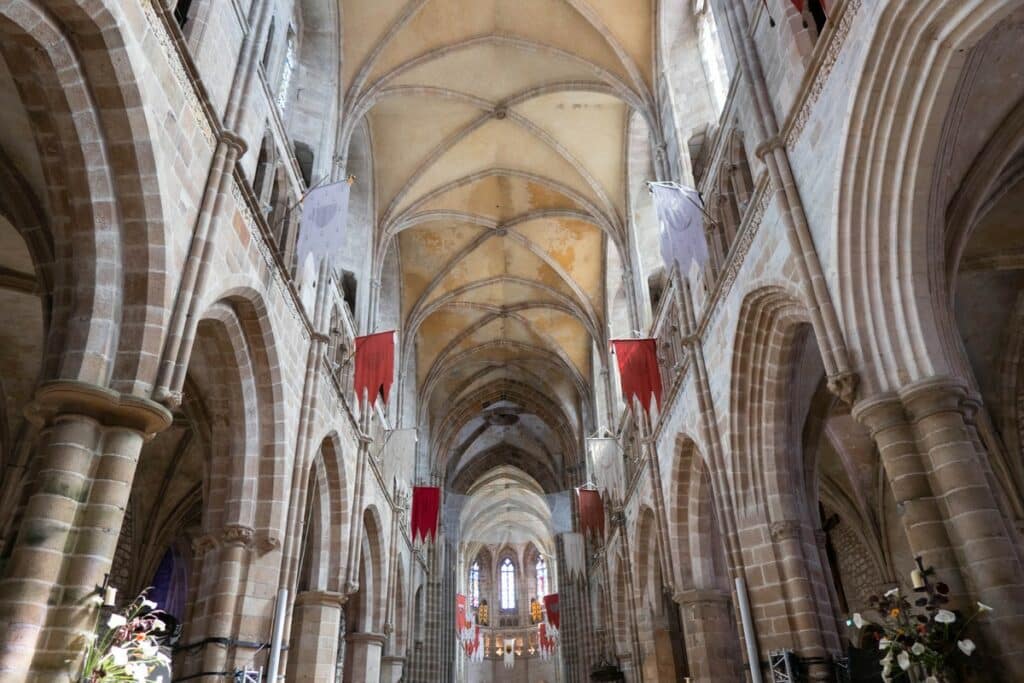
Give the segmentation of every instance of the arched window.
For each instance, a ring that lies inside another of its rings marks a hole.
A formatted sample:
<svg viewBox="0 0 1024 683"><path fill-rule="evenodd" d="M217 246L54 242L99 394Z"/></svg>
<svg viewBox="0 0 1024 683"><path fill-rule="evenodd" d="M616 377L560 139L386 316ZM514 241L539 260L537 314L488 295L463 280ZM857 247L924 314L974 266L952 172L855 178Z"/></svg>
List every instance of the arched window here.
<svg viewBox="0 0 1024 683"><path fill-rule="evenodd" d="M545 559L539 556L536 566L537 595L539 599L548 594L549 589L548 578L548 571Z"/></svg>
<svg viewBox="0 0 1024 683"><path fill-rule="evenodd" d="M500 607L504 610L511 610L516 608L515 568L510 558L505 558L500 569Z"/></svg>
<svg viewBox="0 0 1024 683"><path fill-rule="evenodd" d="M474 562L469 571L468 582L468 589L471 606L476 607L479 605L480 591L480 568L478 562Z"/></svg>

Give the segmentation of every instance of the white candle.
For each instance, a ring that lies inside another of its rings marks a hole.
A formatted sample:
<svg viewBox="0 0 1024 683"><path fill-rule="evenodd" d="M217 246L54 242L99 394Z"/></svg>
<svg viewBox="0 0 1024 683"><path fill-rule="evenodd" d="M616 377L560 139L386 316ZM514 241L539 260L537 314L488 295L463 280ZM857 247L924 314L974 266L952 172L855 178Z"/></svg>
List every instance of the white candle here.
<svg viewBox="0 0 1024 683"><path fill-rule="evenodd" d="M915 590L921 590L926 586L924 576L920 569L916 568L911 571L911 579L912 585Z"/></svg>
<svg viewBox="0 0 1024 683"><path fill-rule="evenodd" d="M114 586L107 586L105 590L104 601L104 605L109 606L115 606L117 590Z"/></svg>

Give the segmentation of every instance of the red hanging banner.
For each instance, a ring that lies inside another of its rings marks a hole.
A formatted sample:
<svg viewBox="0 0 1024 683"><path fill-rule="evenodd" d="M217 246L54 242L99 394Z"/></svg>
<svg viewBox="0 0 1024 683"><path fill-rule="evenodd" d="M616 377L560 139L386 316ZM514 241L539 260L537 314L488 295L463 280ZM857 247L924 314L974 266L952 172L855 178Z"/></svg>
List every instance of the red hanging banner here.
<svg viewBox="0 0 1024 683"><path fill-rule="evenodd" d="M662 401L662 386L655 339L640 339L638 340L613 340L612 343L618 363L623 394L627 404L631 406L634 395L638 400L649 415L652 394L660 409Z"/></svg>
<svg viewBox="0 0 1024 683"><path fill-rule="evenodd" d="M560 619L559 594L551 594L544 597L544 601L547 623L552 636L556 636L560 629Z"/></svg>
<svg viewBox="0 0 1024 683"><path fill-rule="evenodd" d="M411 518L411 530L414 543L419 540L436 540L440 502L440 489L436 487L414 487L413 492Z"/></svg>
<svg viewBox="0 0 1024 683"><path fill-rule="evenodd" d="M596 535L599 540L604 538L605 527L603 501L599 491L577 488L578 511L581 531L584 535L591 533Z"/></svg>
<svg viewBox="0 0 1024 683"><path fill-rule="evenodd" d="M460 642L467 643L473 638L473 628L471 623L467 616L467 603L466 596L461 594L456 594L456 623L457 637Z"/></svg>
<svg viewBox="0 0 1024 683"><path fill-rule="evenodd" d="M791 0L792 3L797 10L797 11L802 13L804 8L804 0Z"/></svg>
<svg viewBox="0 0 1024 683"><path fill-rule="evenodd" d="M389 331L355 338L355 362L354 385L358 401L362 406L365 391L367 401L372 406L378 396L382 396L384 403L387 403L394 374L395 332Z"/></svg>

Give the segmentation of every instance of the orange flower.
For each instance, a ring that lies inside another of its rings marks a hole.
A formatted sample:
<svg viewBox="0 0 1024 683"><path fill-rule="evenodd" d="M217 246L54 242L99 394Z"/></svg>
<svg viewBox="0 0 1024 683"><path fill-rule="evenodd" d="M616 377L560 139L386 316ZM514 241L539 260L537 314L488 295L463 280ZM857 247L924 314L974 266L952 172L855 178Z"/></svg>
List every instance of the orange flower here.
<svg viewBox="0 0 1024 683"><path fill-rule="evenodd" d="M890 616L894 618L898 617L900 613L900 609L898 608L892 608L890 612Z"/></svg>

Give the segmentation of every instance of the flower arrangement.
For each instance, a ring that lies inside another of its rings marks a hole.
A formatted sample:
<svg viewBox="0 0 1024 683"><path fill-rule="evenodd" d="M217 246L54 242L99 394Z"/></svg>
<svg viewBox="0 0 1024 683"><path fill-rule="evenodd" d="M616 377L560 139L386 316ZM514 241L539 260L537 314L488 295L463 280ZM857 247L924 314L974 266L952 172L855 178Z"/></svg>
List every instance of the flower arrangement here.
<svg viewBox="0 0 1024 683"><path fill-rule="evenodd" d="M101 636L94 635L89 641L80 681L91 683L118 681L143 682L151 680L150 675L157 667L169 665L169 658L160 651L158 641L166 632L166 624L161 618L165 613L156 609L158 604L147 599L145 591L123 610L112 613ZM158 683L163 679L156 677Z"/></svg>
<svg viewBox="0 0 1024 683"><path fill-rule="evenodd" d="M934 589L916 599L913 604L895 587L880 597L871 595L869 602L873 610L882 615L880 620L872 621L857 613L852 614L852 622L859 630L868 627L875 631L879 649L886 652L882 659L882 677L885 682L911 681L911 670L927 683L939 683L947 680L953 670L962 666L976 649L975 643L964 635L968 625L981 614L991 611L991 607L979 602L973 615L966 619L957 613L944 607L948 602L949 587L941 582L934 585Z"/></svg>

